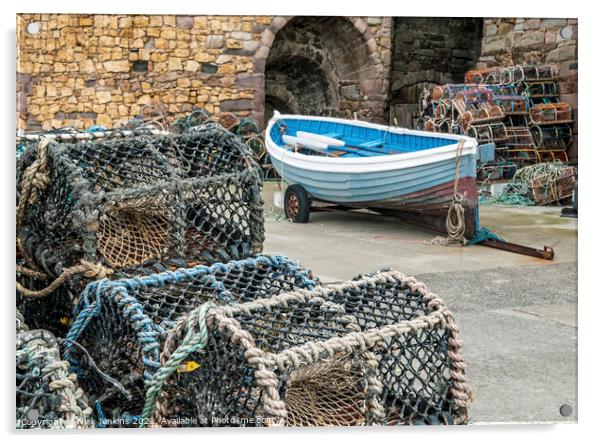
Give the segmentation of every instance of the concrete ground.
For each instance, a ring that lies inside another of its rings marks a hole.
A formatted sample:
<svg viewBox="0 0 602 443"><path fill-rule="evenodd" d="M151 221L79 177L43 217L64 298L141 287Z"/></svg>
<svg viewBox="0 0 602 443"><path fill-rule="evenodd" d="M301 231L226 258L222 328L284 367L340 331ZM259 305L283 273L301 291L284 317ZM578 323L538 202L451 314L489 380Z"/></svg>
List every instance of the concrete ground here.
<svg viewBox="0 0 602 443"><path fill-rule="evenodd" d="M430 242L436 234L405 223L396 218L350 212L312 213L308 224L294 224L284 220L281 211L273 205L274 183L267 183L264 190L266 205L266 253L280 253L296 259L309 268L325 283L347 280L359 274L385 268L395 269L425 282L431 291L441 296L454 313L465 345L463 352L468 364L467 373L476 398L470 411L472 423L577 421L577 219L560 217L559 207L480 207L481 224L509 241L541 248L545 245L555 248L555 259L548 261L480 246L462 247L445 247ZM572 414L564 418L558 410L564 403L572 407Z"/></svg>

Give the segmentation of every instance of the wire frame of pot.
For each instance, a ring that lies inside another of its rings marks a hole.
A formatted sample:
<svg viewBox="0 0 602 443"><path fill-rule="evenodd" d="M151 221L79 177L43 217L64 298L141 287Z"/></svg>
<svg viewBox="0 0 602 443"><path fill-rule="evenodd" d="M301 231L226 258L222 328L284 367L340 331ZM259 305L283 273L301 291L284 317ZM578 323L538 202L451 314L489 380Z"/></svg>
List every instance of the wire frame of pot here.
<svg viewBox="0 0 602 443"><path fill-rule="evenodd" d="M569 161L568 155L566 150L546 149L538 149L536 151L537 163L548 162L555 162L559 161L564 163L568 163Z"/></svg>
<svg viewBox="0 0 602 443"><path fill-rule="evenodd" d="M532 133L535 145L538 149L567 150L571 145L573 140L573 136L571 127L568 123L555 126L547 126L533 125L530 129Z"/></svg>
<svg viewBox="0 0 602 443"><path fill-rule="evenodd" d="M521 82L518 87L520 93L527 96L531 98L543 98L554 97L558 96L558 91L556 83L553 81L538 81L534 82Z"/></svg>
<svg viewBox="0 0 602 443"><path fill-rule="evenodd" d="M478 87L485 88L489 90L494 94L494 98L498 95L519 95L517 89L516 84L512 83L513 84L495 85L491 85L485 84Z"/></svg>
<svg viewBox="0 0 602 443"><path fill-rule="evenodd" d="M471 109L475 109L480 106L486 104L493 104L493 95L490 90L483 88L477 88L459 92L452 101L454 108L460 113L464 112Z"/></svg>
<svg viewBox="0 0 602 443"><path fill-rule="evenodd" d="M566 123L571 123L573 119L572 107L566 102L556 103L538 104L532 107L529 112L531 123L537 125L555 124Z"/></svg>
<svg viewBox="0 0 602 443"><path fill-rule="evenodd" d="M512 70L505 67L495 67L491 68L474 69L465 73L465 82L475 84L488 84L499 85L508 84L514 82Z"/></svg>
<svg viewBox="0 0 602 443"><path fill-rule="evenodd" d="M543 65L520 65L515 67L515 72L521 72L521 78L515 78L515 81L524 81L528 82L537 81L548 81L557 79L559 73L558 71L558 67L554 65L545 64Z"/></svg>
<svg viewBox="0 0 602 443"><path fill-rule="evenodd" d="M467 421L471 392L466 379L457 325L443 301L429 292L424 284L393 271L374 273L348 282L308 291L296 291L257 301L229 306L221 306L208 312L206 319L206 343L202 352L196 352L187 357L199 365L199 370L173 375L164 385L157 402L155 418L158 424L173 422L172 417L189 417L211 426L263 426L267 425L318 426L441 424L461 424ZM176 354L191 324L187 318L170 332L162 353L162 361L167 362ZM242 421L230 421L227 417L236 417Z"/></svg>
<svg viewBox="0 0 602 443"><path fill-rule="evenodd" d="M424 127L425 131L431 132L442 133L451 133L452 129L452 122L447 119L437 120L433 119L429 119L425 122Z"/></svg>
<svg viewBox="0 0 602 443"><path fill-rule="evenodd" d="M509 148L514 149L520 148L531 149L533 148L535 144L534 139L530 130L528 127L515 127L510 126L506 128L508 139L506 140L506 144Z"/></svg>
<svg viewBox="0 0 602 443"><path fill-rule="evenodd" d="M506 152L506 160L510 161L516 164L519 168L527 165L532 164L537 162L537 150L533 148L527 148L523 149L508 149Z"/></svg>
<svg viewBox="0 0 602 443"><path fill-rule="evenodd" d="M92 282L82 293L76 316L66 337L65 358L85 376L82 380L83 387L94 402L100 401L106 417L114 420L129 414L138 415L143 409L146 385L159 367L160 350L168 331L176 325L179 319L195 308L209 301L217 305L247 302L301 289L312 289L319 284L309 270L284 256L257 255L250 258L207 266L183 267L174 271L166 270L161 263L141 266L119 274L125 278ZM107 375L103 376L93 368L92 361ZM89 356L81 351L85 347Z"/></svg>
<svg viewBox="0 0 602 443"><path fill-rule="evenodd" d="M507 140L508 136L506 126L500 122L491 123L468 125L466 131L466 135L475 138L480 143L498 143Z"/></svg>
<svg viewBox="0 0 602 443"><path fill-rule="evenodd" d="M434 106L433 111L434 109L434 119L452 118L451 114L453 110L451 102L444 100L439 100Z"/></svg>
<svg viewBox="0 0 602 443"><path fill-rule="evenodd" d="M494 95L494 103L500 106L503 110L505 115L527 115L529 108L527 99L521 95Z"/></svg>
<svg viewBox="0 0 602 443"><path fill-rule="evenodd" d="M499 121L505 117L503 110L499 106L487 103L477 108L468 110L462 113L459 120L463 130L465 132L469 125L474 124L478 124Z"/></svg>
<svg viewBox="0 0 602 443"><path fill-rule="evenodd" d="M435 86L432 91L431 96L433 100L448 99L448 100L454 97L458 93L465 90L474 88L477 86L473 84L466 84L447 84Z"/></svg>
<svg viewBox="0 0 602 443"><path fill-rule="evenodd" d="M574 167L565 167L567 168L558 170L555 174L536 177L531 180L531 187L533 191L533 195L535 200L538 205L544 205L561 201L572 197L574 186L576 173Z"/></svg>

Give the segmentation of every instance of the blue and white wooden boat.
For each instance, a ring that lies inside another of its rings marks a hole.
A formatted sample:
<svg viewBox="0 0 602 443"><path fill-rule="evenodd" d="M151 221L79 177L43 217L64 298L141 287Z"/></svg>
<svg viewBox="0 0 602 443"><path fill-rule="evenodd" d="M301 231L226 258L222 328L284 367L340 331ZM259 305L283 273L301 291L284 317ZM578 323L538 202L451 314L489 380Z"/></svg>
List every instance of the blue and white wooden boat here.
<svg viewBox="0 0 602 443"><path fill-rule="evenodd" d="M312 199L351 208L367 208L383 213L404 213L409 221L416 221L443 230L448 210L452 202L456 172L456 156L459 155L459 178L457 191L464 196L466 238L471 238L477 227L478 199L476 181L477 140L469 137L411 130L352 120L294 115L282 115L275 113L266 130L266 147L275 170L289 185L284 203L287 216L295 221L307 222ZM459 151L460 141L464 144Z"/></svg>

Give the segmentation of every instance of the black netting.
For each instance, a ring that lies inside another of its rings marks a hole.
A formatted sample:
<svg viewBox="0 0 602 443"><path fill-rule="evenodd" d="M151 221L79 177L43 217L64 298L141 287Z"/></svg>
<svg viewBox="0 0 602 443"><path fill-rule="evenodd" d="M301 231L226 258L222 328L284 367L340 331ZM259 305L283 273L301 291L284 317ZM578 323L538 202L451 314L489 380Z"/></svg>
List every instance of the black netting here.
<svg viewBox="0 0 602 443"><path fill-rule="evenodd" d="M18 186L19 195L33 195L24 205L23 218L18 232L26 259L50 275L57 276L65 269L79 264L82 259L114 269L138 265L150 259L164 260L170 258L209 261L220 255L246 257L261 250L264 237L262 214L261 185L256 166L244 145L232 134L214 125L206 125L180 135L149 135L68 143L51 142L47 147L47 165L43 172L48 183L46 187L40 186L40 176L33 185L25 172L35 161L39 163L42 149L30 149L21 156Z"/></svg>
<svg viewBox="0 0 602 443"><path fill-rule="evenodd" d="M76 375L68 373L69 364L61 358L59 345L54 335L47 330L26 330L21 319L18 318L16 345L16 414L17 428L60 428L87 427L91 425L90 418L92 411L82 390L78 385Z"/></svg>
<svg viewBox="0 0 602 443"><path fill-rule="evenodd" d="M272 299L217 309L209 315L208 325L209 333L206 348L188 357L198 368L191 372L178 372L171 376L159 397L156 418L161 425L262 426L280 420L288 426L353 425L450 424L466 422L469 393L464 377L463 361L459 355L460 344L453 318L440 299L427 292L423 285L393 272L384 272L339 285L316 289L312 292L285 294ZM186 328L172 331L170 345L165 347L161 361L165 365L170 354L181 344ZM266 371L272 375L272 382L277 384L277 397L269 392ZM275 401L283 402L286 412L278 415L270 405ZM246 336L251 337L251 345L240 338ZM258 368L258 362L266 363L266 368ZM257 379L258 369L263 375Z"/></svg>
<svg viewBox="0 0 602 443"><path fill-rule="evenodd" d="M165 268L161 264L156 264L132 270L129 278L92 283L86 289L79 304L79 313L76 317L67 338L75 341L87 350L102 372L113 378L117 383L100 376L90 366L90 362L76 347L68 345L68 358L85 372L82 383L92 399L100 404L107 418L122 418L125 414L134 415L141 413L146 389L145 380L149 380L159 366L159 354L168 330L175 327L178 320L196 307L208 301L220 304L228 304L265 298L300 288L311 288L317 284L307 269L284 257L260 255L239 261L156 273L151 272Z"/></svg>
<svg viewBox="0 0 602 443"><path fill-rule="evenodd" d="M62 337L68 332L71 321L74 295L65 285L61 285L45 297L36 298L23 296L18 290L16 294L16 305L28 325L33 329L46 329L57 336ZM35 290L40 290L46 287L49 283L48 279L43 279L30 277L17 272L17 281L25 287Z"/></svg>

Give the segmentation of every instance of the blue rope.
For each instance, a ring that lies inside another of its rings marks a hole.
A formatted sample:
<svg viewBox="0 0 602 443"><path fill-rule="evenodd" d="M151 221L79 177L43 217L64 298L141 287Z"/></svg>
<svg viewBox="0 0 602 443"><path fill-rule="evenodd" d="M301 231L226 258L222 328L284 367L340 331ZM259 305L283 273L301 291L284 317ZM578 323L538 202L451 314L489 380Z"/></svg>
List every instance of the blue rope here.
<svg viewBox="0 0 602 443"><path fill-rule="evenodd" d="M476 227L475 232L472 238L468 241L467 245L473 245L478 244L486 240L494 240L502 242L506 242L503 238L489 230L488 228L482 227L480 225L478 207L476 210Z"/></svg>
<svg viewBox="0 0 602 443"><path fill-rule="evenodd" d="M102 409L101 403L98 399L95 403L95 408L99 419L95 426L97 428L106 428L107 426L107 420Z"/></svg>
<svg viewBox="0 0 602 443"><path fill-rule="evenodd" d="M108 131L106 130L108 129L101 125L93 125L87 129L86 132L103 132Z"/></svg>
<svg viewBox="0 0 602 443"><path fill-rule="evenodd" d="M160 340L166 336L168 324L158 325L145 313L144 308L131 293L147 288L182 283L199 277L208 279L210 284L218 290L217 300L226 304L232 303L235 299L233 294L225 288L224 283L217 280L216 273L227 273L232 269L239 269L245 267L257 267L261 265L273 268L273 276L281 275L286 271L299 280L303 286L310 290L315 288L316 282L310 278L309 270L300 267L298 263L284 256L268 256L259 254L246 259L225 263L216 263L210 266L200 265L190 268L181 268L175 271L168 271L141 277L127 278L113 281L107 280L90 283L82 293L81 302L74 311L74 321L66 336L64 357L72 366L80 366L80 362L74 357L73 344L94 317L100 315L103 301L113 301L119 296L117 303L124 318L132 323L142 350L142 358L145 368L143 376L147 384L159 368Z"/></svg>

